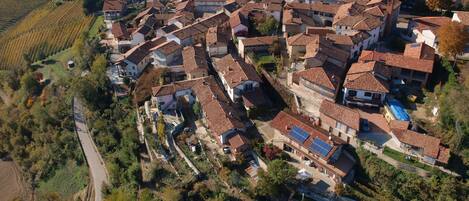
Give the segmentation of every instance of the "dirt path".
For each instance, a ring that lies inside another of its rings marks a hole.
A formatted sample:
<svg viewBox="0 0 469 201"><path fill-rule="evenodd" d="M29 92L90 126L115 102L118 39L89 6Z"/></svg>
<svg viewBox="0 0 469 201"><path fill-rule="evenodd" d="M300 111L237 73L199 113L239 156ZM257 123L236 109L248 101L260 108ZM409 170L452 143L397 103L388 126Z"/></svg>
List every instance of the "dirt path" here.
<svg viewBox="0 0 469 201"><path fill-rule="evenodd" d="M4 161L0 160L0 201L10 201L16 198L20 198L22 200L30 200L30 196L27 195L27 191L24 187L22 180L20 171L14 162L10 161Z"/></svg>

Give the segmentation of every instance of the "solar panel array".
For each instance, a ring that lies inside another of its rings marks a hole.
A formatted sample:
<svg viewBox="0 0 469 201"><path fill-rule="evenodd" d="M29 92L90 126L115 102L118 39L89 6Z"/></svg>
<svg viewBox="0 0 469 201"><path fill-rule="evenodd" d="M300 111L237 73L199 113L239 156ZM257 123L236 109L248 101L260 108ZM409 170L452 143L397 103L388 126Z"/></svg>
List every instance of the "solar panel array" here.
<svg viewBox="0 0 469 201"><path fill-rule="evenodd" d="M315 138L310 146L310 150L319 154L323 157L326 157L329 152L331 151L332 147L332 146L322 140L318 138Z"/></svg>
<svg viewBox="0 0 469 201"><path fill-rule="evenodd" d="M304 143L309 136L308 132L307 132L300 128L296 126L294 126L290 132L289 135L296 141L300 143Z"/></svg>

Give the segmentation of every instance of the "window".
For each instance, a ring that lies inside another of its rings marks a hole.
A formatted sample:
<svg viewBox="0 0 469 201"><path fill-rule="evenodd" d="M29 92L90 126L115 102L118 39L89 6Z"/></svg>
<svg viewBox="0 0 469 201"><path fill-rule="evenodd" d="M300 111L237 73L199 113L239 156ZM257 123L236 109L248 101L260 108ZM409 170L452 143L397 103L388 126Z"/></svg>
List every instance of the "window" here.
<svg viewBox="0 0 469 201"><path fill-rule="evenodd" d="M372 93L370 92L366 92L365 91L364 96L369 97L373 96L372 95Z"/></svg>
<svg viewBox="0 0 469 201"><path fill-rule="evenodd" d="M357 92L353 90L349 90L348 93L348 95L353 97L357 95Z"/></svg>
<svg viewBox="0 0 469 201"><path fill-rule="evenodd" d="M411 72L411 70L405 69L401 69L401 76L410 76Z"/></svg>
<svg viewBox="0 0 469 201"><path fill-rule="evenodd" d="M344 131L348 128L347 127L346 125L339 122L336 122L336 129L343 131Z"/></svg>
<svg viewBox="0 0 469 201"><path fill-rule="evenodd" d="M245 91L251 91L253 87L254 86L250 83L249 83L245 85Z"/></svg>

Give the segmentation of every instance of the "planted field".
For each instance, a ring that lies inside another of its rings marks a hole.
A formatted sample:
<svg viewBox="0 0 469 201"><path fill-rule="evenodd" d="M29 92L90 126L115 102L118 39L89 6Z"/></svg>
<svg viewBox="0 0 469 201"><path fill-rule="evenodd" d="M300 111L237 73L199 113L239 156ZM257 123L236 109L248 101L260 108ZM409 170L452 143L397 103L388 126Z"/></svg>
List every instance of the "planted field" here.
<svg viewBox="0 0 469 201"><path fill-rule="evenodd" d="M7 28L15 23L24 16L28 14L30 12L35 8L42 5L48 1L46 0L1 0L0 7L0 32L5 31Z"/></svg>
<svg viewBox="0 0 469 201"><path fill-rule="evenodd" d="M61 51L71 46L75 40L83 31L88 29L94 17L84 16L82 8L81 1L76 1L64 2L61 6L56 6L51 3L40 8L30 13L19 23L5 32L0 37L0 69L5 69L20 68L24 67L28 60L33 62Z"/></svg>

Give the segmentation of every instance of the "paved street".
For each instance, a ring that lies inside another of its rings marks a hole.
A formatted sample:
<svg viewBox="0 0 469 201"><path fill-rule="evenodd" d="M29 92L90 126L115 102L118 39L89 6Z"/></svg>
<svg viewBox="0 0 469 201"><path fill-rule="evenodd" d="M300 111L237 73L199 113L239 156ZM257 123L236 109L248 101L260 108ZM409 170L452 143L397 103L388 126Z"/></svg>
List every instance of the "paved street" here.
<svg viewBox="0 0 469 201"><path fill-rule="evenodd" d="M109 177L103 160L94 143L89 132L84 115L84 110L82 105L78 98L74 98L74 102L73 106L76 130L88 164L93 182L95 195L95 201L99 201L103 200L101 191L103 183L108 183L109 179L107 178Z"/></svg>

